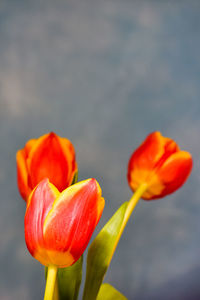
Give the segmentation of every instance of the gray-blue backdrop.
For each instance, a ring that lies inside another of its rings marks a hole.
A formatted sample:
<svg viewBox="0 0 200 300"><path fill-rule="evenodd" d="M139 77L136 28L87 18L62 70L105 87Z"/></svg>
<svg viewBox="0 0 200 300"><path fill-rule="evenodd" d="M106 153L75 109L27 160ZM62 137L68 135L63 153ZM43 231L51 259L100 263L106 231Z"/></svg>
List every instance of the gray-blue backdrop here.
<svg viewBox="0 0 200 300"><path fill-rule="evenodd" d="M159 201L149 202L141 201L138 206L124 233L105 280L115 286L131 300L194 300L200 299L200 171L199 167L200 147L200 5L200 1L145 1L115 0L21 1L0 0L0 195L0 300L27 299L42 299L44 287L43 267L31 257L25 246L23 230L23 221L25 206L18 193L16 181L15 154L18 148L22 148L27 140L53 130L58 134L69 138L75 145L79 167L79 179L94 177L100 182L106 202L105 211L96 233L122 202L130 198L131 193L126 181L126 172L127 162L131 153L142 141L149 132L160 130L164 135L175 139L181 147L191 152L194 159L193 173L183 188L174 194Z"/></svg>

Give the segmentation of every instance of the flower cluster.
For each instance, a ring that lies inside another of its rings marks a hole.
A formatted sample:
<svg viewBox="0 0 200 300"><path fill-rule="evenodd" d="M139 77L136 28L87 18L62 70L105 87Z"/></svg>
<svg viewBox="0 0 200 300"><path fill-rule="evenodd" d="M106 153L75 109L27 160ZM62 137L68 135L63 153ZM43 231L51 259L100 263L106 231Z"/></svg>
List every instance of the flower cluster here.
<svg viewBox="0 0 200 300"><path fill-rule="evenodd" d="M99 220L104 207L104 200L101 196L101 188L95 179L89 179L71 186L77 173L77 163L75 157L75 151L73 145L68 139L59 137L54 133L49 133L37 139L33 139L27 142L24 148L18 151L16 156L17 162L18 185L21 196L27 203L25 218L25 238L27 246L31 254L45 266L53 264L59 267L64 267L72 265L82 255Z"/></svg>
<svg viewBox="0 0 200 300"><path fill-rule="evenodd" d="M73 293L70 299L77 299L82 271L80 263L74 270L68 268L77 262L84 252L99 221L104 207L104 202L101 189L94 177L77 183L78 169L73 145L68 139L60 137L53 132L36 139L29 140L23 149L19 150L16 155L17 165L17 180L20 193L22 197L26 202L26 208L24 224L25 228L25 239L28 250L35 259L48 268L47 282L44 300L59 299L60 292L63 298L68 299L69 293ZM102 284L103 279L124 229L139 199L151 200L164 197L174 192L182 186L188 177L192 169L192 158L189 152L182 151L172 139L162 136L160 132L154 132L149 134L142 144L134 151L129 160L127 176L129 186L134 193L129 202L125 202L117 211L102 229L90 246L88 253L86 279L83 300L105 299L105 295L110 294L112 299L126 299L123 295L107 284ZM64 273L60 282L58 277L58 287L57 296L54 295L54 285L57 274L57 268L62 268ZM63 282L63 278L67 278L72 283Z"/></svg>

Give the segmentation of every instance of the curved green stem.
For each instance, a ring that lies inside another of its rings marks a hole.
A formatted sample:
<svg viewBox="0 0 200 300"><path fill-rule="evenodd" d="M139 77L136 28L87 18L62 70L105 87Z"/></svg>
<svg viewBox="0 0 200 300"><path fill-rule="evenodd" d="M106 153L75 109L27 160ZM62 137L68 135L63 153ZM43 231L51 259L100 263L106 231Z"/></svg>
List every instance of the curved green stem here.
<svg viewBox="0 0 200 300"><path fill-rule="evenodd" d="M144 193L146 190L148 186L146 183L142 183L137 189L133 195L132 196L128 203L125 213L123 221L114 246L113 249L112 254L110 258L110 262L112 258L117 246L120 239L128 221L134 209L139 201L141 197Z"/></svg>
<svg viewBox="0 0 200 300"><path fill-rule="evenodd" d="M49 265L48 268L47 278L46 283L46 287L45 291L44 300L53 300L55 284L57 272L57 266L53 265Z"/></svg>
<svg viewBox="0 0 200 300"><path fill-rule="evenodd" d="M123 231L133 211L140 199L146 190L148 186L146 183L142 183L137 189L129 201L127 207L124 218L121 230Z"/></svg>
<svg viewBox="0 0 200 300"><path fill-rule="evenodd" d="M59 296L58 281L58 275L56 278L54 292L53 300L59 300Z"/></svg>

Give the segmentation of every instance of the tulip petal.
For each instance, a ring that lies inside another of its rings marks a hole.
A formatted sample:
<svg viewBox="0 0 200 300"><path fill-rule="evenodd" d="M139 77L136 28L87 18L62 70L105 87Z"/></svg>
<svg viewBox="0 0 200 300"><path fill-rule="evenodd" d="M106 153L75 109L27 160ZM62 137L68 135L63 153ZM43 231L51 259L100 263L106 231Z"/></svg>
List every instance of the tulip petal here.
<svg viewBox="0 0 200 300"><path fill-rule="evenodd" d="M129 161L128 168L128 175L127 173L128 182L132 190L134 191L143 183L147 183L148 187L141 198L148 200L155 199L163 197L168 194L173 192L177 189L184 183L190 172L192 167L192 159L189 153L180 150L177 144L172 139L162 136L159 131L149 134L141 146L133 153ZM179 177L180 169L182 174Z"/></svg>
<svg viewBox="0 0 200 300"><path fill-rule="evenodd" d="M51 210L46 218L44 225L43 234L44 235L46 248L52 251L52 256L50 251L49 253L52 263L64 267L71 264L79 258L84 251L99 220L103 210L104 204L104 200L101 196L101 190L95 179L89 179L71 186L61 193L59 197L55 201ZM64 264L62 262L64 259L64 255L68 255ZM53 253L57 251L57 256Z"/></svg>
<svg viewBox="0 0 200 300"><path fill-rule="evenodd" d="M51 184L50 184L48 179L44 179L41 183L37 185L30 195L28 200L26 212L25 217L25 238L27 246L30 252L33 256L39 260L44 264L46 257L43 253L42 247L44 247L43 228L44 221L48 213L52 207L54 200L58 197L59 193L55 187Z"/></svg>
<svg viewBox="0 0 200 300"><path fill-rule="evenodd" d="M177 145L172 139L165 137L162 136L160 132L154 132L147 136L145 140L133 154L130 160L129 164L129 168L135 167L142 168L147 169L145 170L151 169L155 169L155 167L161 165L164 160L169 156L180 149L178 147Z"/></svg>
<svg viewBox="0 0 200 300"><path fill-rule="evenodd" d="M51 133L44 135L37 139L32 139L27 142L24 148L19 151L18 152L16 157L17 161L17 169L18 185L20 193L25 201L26 201L31 192L38 183L45 178L49 178L52 183L58 188L60 192L67 188L70 185L74 183L77 178L77 172L78 170L77 163L75 159L75 152L74 148L72 144L68 139L59 137L55 133L51 132Z"/></svg>
<svg viewBox="0 0 200 300"><path fill-rule="evenodd" d="M69 164L68 159L66 156L67 151L63 152L63 147L60 142L60 140L55 133L51 133L43 136L38 139L31 150L28 157L27 162L29 174L30 174L29 179L29 185L33 188L43 179L48 177L51 183L52 181L59 191L64 190L69 184L69 176L72 181L71 175L69 175L69 167L70 163ZM71 148L69 149L74 148L69 141Z"/></svg>
<svg viewBox="0 0 200 300"><path fill-rule="evenodd" d="M161 196L163 197L167 194L173 193L177 189L182 186L188 177L192 168L192 159L191 154L185 151L180 151L175 153L169 157L158 171L158 176L163 184L167 186L166 187L163 191Z"/></svg>
<svg viewBox="0 0 200 300"><path fill-rule="evenodd" d="M26 159L26 154L23 148L22 150L21 150L19 150L16 155L17 167L17 181L19 190L22 197L25 201L27 198L27 194L28 196L31 192L31 190L28 184L28 177Z"/></svg>
<svg viewBox="0 0 200 300"><path fill-rule="evenodd" d="M33 147L37 142L37 139L31 139L26 143L25 147L26 159L29 155L29 154L31 151Z"/></svg>
<svg viewBox="0 0 200 300"><path fill-rule="evenodd" d="M162 141L160 132L154 132L147 136L145 140L137 149L133 154L130 160L129 164L129 168L137 167L138 166L139 168L152 169L157 161L161 158L164 153L163 144L163 139Z"/></svg>
<svg viewBox="0 0 200 300"><path fill-rule="evenodd" d="M69 139L63 138L58 136L59 141L62 148L62 150L68 162L68 184L69 186L72 184L73 180L74 177L77 172L78 169L77 164L75 157L75 150L72 143L68 140Z"/></svg>

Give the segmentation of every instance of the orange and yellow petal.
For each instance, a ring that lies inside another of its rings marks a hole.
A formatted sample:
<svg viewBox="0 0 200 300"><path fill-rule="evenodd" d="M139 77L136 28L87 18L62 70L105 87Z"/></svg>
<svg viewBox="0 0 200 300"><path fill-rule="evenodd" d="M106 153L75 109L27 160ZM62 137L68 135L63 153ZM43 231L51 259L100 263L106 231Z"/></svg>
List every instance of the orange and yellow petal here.
<svg viewBox="0 0 200 300"><path fill-rule="evenodd" d="M31 192L31 190L28 184L28 174L26 161L26 157L24 149L20 150L19 150L16 155L17 167L17 181L19 190L22 197L25 201L26 201Z"/></svg>
<svg viewBox="0 0 200 300"><path fill-rule="evenodd" d="M73 180L74 176L78 169L77 163L76 160L75 150L73 144L67 139L62 137L58 137L58 139L60 143L60 145L68 163L68 171L67 186L70 186Z"/></svg>
<svg viewBox="0 0 200 300"><path fill-rule="evenodd" d="M75 258L71 255L69 251L64 252L58 251L48 250L47 248L41 247L38 246L37 249L34 254L34 258L38 260L39 262L45 266L53 265L57 265L60 268L62 268L70 266L74 263L75 263Z"/></svg>
<svg viewBox="0 0 200 300"><path fill-rule="evenodd" d="M191 155L187 152L181 151L176 143L171 139L163 136L158 132L154 132L149 135L138 149L131 156L128 166L128 172L127 176L130 187L134 191L143 183L147 183L148 187L141 198L148 200L160 198L175 191L177 189L183 184L191 172L192 166L192 160Z"/></svg>
<svg viewBox="0 0 200 300"><path fill-rule="evenodd" d="M27 161L29 176L29 185L33 188L44 178L48 177L49 179L58 189L60 191L64 190L69 184L68 180L69 172L69 163L65 154L61 146L60 141L57 135L53 133L49 133L39 138L31 150L28 157Z"/></svg>
<svg viewBox="0 0 200 300"><path fill-rule="evenodd" d="M129 174L129 186L131 187L132 191L136 191L136 190L142 183L146 183L148 184L148 188L147 189L142 196L143 199L147 200L152 199L157 196L159 197L159 196L163 191L165 188L162 181L160 179L156 173L157 172L151 172L147 169L148 170L142 169L136 169L135 167L134 171Z"/></svg>
<svg viewBox="0 0 200 300"><path fill-rule="evenodd" d="M37 142L37 139L30 139L25 145L24 149L26 154L26 158L28 158L29 154L34 146Z"/></svg>
<svg viewBox="0 0 200 300"><path fill-rule="evenodd" d="M95 179L89 179L73 185L60 194L60 195L55 201L51 210L46 218L44 225L44 235L46 248L51 251L56 251L62 253L67 253L67 259L71 255L75 261L81 256L85 249L98 222L103 210L104 204L104 200L101 196L101 190ZM62 267L66 266L69 261L63 261L62 266L55 256L54 258L50 257L53 263Z"/></svg>
<svg viewBox="0 0 200 300"><path fill-rule="evenodd" d="M163 146L164 142L161 136L160 132L154 132L147 136L147 137L144 142L140 145L132 155L130 160L129 163L129 169L135 168L135 167L143 169L153 169L154 165L157 163L164 153L164 149Z"/></svg>
<svg viewBox="0 0 200 300"><path fill-rule="evenodd" d="M185 151L179 151L170 156L165 162L159 170L158 173L160 180L165 186L165 188L161 196L163 197L167 194L173 193L176 190L184 184L190 174L192 167L193 164L191 154Z"/></svg>
<svg viewBox="0 0 200 300"><path fill-rule="evenodd" d="M74 148L72 144L68 139L59 137L55 133L51 132L51 133L46 134L37 139L32 139L27 142L24 148L18 151L17 156L17 169L18 185L20 193L26 201L32 190L41 180L45 178L49 178L52 183L61 191L62 191L66 188L73 183L74 177L78 170L76 161L75 156L75 152Z"/></svg>

